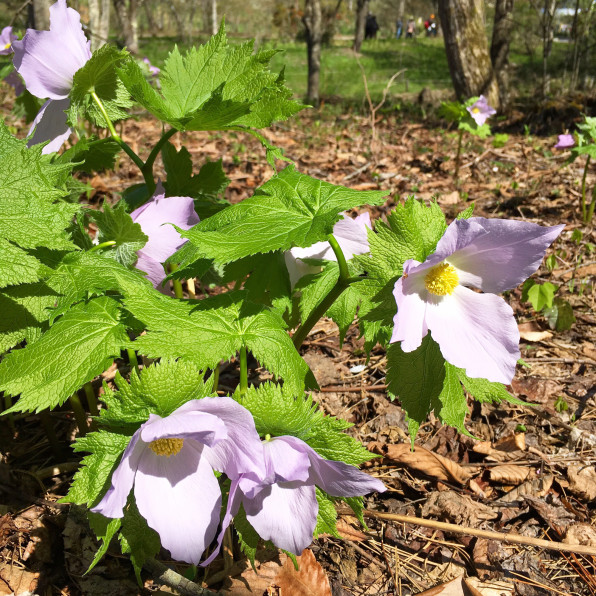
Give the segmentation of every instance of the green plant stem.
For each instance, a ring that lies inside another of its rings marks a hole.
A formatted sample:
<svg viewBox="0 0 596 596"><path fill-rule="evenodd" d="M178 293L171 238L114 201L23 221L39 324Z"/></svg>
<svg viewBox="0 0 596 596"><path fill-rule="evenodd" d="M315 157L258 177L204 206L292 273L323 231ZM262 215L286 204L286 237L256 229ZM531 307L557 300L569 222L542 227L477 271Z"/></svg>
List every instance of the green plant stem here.
<svg viewBox="0 0 596 596"><path fill-rule="evenodd" d="M172 282L174 293L176 298L180 299L184 299L182 283L179 279L174 279L173 277ZM170 264L169 267L170 272L174 272L179 268L179 264Z"/></svg>
<svg viewBox="0 0 596 596"><path fill-rule="evenodd" d="M144 169L145 164L142 160L133 150L120 136L116 131L114 126L101 100L95 92L93 91L91 95L106 122L107 126L114 141L120 145L120 146L140 170L148 187L156 188L152 175L147 176L146 171Z"/></svg>
<svg viewBox="0 0 596 596"><path fill-rule="evenodd" d="M105 248L116 245L118 243L116 242L117 241L111 240L99 244L92 247L88 252L93 252Z"/></svg>
<svg viewBox="0 0 596 596"><path fill-rule="evenodd" d="M75 392L70 396L69 401L74 414L75 419L77 423L79 430L81 436L85 436L88 431L87 418L86 414L82 406L81 402L77 393Z"/></svg>
<svg viewBox="0 0 596 596"><path fill-rule="evenodd" d="M587 173L591 158L588 153L586 160L582 178L581 201L582 222L587 223L591 218L587 218L586 201L586 183ZM589 208L593 214L593 200Z"/></svg>
<svg viewBox="0 0 596 596"><path fill-rule="evenodd" d="M213 370L213 392L217 392L218 385L219 383L220 365L218 364Z"/></svg>
<svg viewBox="0 0 596 596"><path fill-rule="evenodd" d="M178 130L174 128L172 128L163 134L151 151L141 170L146 181L150 194L153 194L156 185L155 184L153 174L153 165L163 146ZM152 183L151 188L146 180L150 179Z"/></svg>
<svg viewBox="0 0 596 596"><path fill-rule="evenodd" d="M592 192L592 196L590 205L588 209L587 216L586 215L585 223L589 223L591 220L594 214L596 205L596 185L595 185Z"/></svg>
<svg viewBox="0 0 596 596"><path fill-rule="evenodd" d="M134 349L130 348L127 349L127 353L129 360L129 362L139 376L140 373L139 366L136 352Z"/></svg>
<svg viewBox="0 0 596 596"><path fill-rule="evenodd" d="M246 346L242 346L240 350L240 356L239 354L240 364L240 378L239 389L241 394L244 395L248 388L248 377L247 354Z"/></svg>
<svg viewBox="0 0 596 596"><path fill-rule="evenodd" d="M98 404L93 387L91 381L84 384L84 389L90 414L93 416L99 416L99 411Z"/></svg>
<svg viewBox="0 0 596 596"><path fill-rule="evenodd" d="M455 165L454 178L456 180L458 179L460 164L463 135L464 130L460 129L459 132L457 149L455 161Z"/></svg>
<svg viewBox="0 0 596 596"><path fill-rule="evenodd" d="M53 424L49 410L44 410L39 413L42 425L45 431L48 441L53 452L55 456L59 458L61 449L60 447L60 443L55 432Z"/></svg>
<svg viewBox="0 0 596 596"><path fill-rule="evenodd" d="M350 277L346 260L339 244L332 234L329 234L328 240L336 256L339 268L339 278L335 285L311 313L307 319L303 323L296 331L292 339L295 347L299 349L309 333L316 324L325 314L330 307L349 286L352 283L360 279Z"/></svg>

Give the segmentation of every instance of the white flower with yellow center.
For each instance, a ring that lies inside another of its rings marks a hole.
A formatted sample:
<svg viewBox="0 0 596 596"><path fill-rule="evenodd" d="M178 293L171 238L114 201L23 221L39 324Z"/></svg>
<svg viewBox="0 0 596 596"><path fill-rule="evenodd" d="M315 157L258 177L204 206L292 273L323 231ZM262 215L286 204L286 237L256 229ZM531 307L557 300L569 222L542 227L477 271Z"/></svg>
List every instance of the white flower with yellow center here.
<svg viewBox="0 0 596 596"><path fill-rule="evenodd" d="M403 276L396 282L393 293L397 304L397 311L391 343L399 341L404 352L417 350L428 331L439 346L445 361L465 370L468 376L509 384L515 373L516 362L519 358L519 332L510 306L495 294L514 288L537 270L547 248L561 232L565 225L543 227L529 222L475 217L452 222L438 243L435 252L422 263L412 259L404 263ZM477 292L466 286L478 288L482 293Z"/></svg>

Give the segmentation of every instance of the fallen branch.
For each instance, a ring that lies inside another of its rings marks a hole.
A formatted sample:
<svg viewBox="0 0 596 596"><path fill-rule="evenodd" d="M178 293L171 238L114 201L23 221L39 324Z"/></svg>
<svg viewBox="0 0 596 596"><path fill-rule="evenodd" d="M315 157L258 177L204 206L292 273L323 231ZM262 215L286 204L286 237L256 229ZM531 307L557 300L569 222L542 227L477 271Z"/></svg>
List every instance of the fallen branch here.
<svg viewBox="0 0 596 596"><path fill-rule="evenodd" d="M577 554L596 556L596 547L581 545L573 545L530 537L512 533L504 533L477 529L454 524L404 515L385 513L368 510L363 510L364 517L370 517L436 529L448 532L472 536L514 544L520 544L562 552L569 552ZM353 512L347 510L339 512L353 515Z"/></svg>
<svg viewBox="0 0 596 596"><path fill-rule="evenodd" d="M159 562L153 559L148 559L143 566L152 576L157 583L167 586L175 590L183 596L218 596L218 593L202 587L195 583L187 579L170 568Z"/></svg>

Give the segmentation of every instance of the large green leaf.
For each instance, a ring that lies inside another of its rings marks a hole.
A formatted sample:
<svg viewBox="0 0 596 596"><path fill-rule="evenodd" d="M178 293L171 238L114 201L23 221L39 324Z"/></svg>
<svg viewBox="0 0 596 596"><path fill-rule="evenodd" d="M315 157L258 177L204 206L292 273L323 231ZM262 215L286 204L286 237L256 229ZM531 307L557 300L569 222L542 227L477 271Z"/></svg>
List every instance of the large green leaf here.
<svg viewBox="0 0 596 596"><path fill-rule="evenodd" d="M8 354L0 364L0 389L13 396L22 395L10 411L39 411L62 404L73 392L108 368L114 359L129 342L125 329L119 320L118 304L112 299L104 296L77 305L71 309L34 343Z"/></svg>
<svg viewBox="0 0 596 596"><path fill-rule="evenodd" d="M182 236L189 238L203 256L211 258L220 263L227 263L253 254L288 249L294 246L306 247L325 239L330 234L343 211L366 204L375 205L383 203L387 191L358 191L324 182L296 172L292 167L287 167L257 190L255 195L218 213L187 231L181 231Z"/></svg>

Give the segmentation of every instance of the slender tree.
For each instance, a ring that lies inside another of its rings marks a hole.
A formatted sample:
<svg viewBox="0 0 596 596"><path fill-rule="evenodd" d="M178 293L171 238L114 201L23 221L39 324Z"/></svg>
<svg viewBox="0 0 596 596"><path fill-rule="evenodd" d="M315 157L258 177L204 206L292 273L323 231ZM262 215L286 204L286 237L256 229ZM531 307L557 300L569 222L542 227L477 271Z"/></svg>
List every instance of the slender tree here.
<svg viewBox="0 0 596 596"><path fill-rule="evenodd" d="M307 48L308 66L307 102L314 106L319 106L319 86L321 53L322 37L323 33L321 4L320 0L305 0L304 14L302 20L305 27Z"/></svg>
<svg viewBox="0 0 596 596"><path fill-rule="evenodd" d="M89 26L92 52L107 44L109 33L110 0L89 0Z"/></svg>
<svg viewBox="0 0 596 596"><path fill-rule="evenodd" d="M118 19L120 27L124 40L124 44L130 52L134 54L138 53L138 29L137 6L137 0L113 0L114 6Z"/></svg>
<svg viewBox="0 0 596 596"><path fill-rule="evenodd" d="M355 33L353 47L354 52L359 52L364 39L366 19L369 9L369 0L357 0L356 20Z"/></svg>
<svg viewBox="0 0 596 596"><path fill-rule="evenodd" d="M494 23L493 32L490 50L490 55L494 73L497 78L501 108L506 107L510 102L509 74L508 70L509 62L508 60L511 35L513 26L513 20L512 16L514 0L496 0L495 5Z"/></svg>
<svg viewBox="0 0 596 596"><path fill-rule="evenodd" d="M438 4L440 17L450 72L456 94L461 101L473 96L482 94L487 97L489 104L497 109L500 107L498 83L493 71L487 38L484 27L484 0L439 0Z"/></svg>

